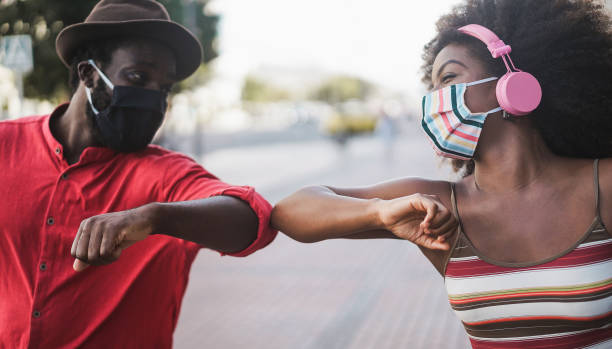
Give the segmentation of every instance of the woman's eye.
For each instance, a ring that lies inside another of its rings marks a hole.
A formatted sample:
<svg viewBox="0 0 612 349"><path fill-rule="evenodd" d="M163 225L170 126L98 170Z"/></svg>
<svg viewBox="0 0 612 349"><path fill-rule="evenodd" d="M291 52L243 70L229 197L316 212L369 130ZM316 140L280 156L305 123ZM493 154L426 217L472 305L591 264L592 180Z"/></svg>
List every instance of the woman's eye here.
<svg viewBox="0 0 612 349"><path fill-rule="evenodd" d="M455 74L447 74L442 77L442 82L445 83L446 83L452 80L455 76Z"/></svg>

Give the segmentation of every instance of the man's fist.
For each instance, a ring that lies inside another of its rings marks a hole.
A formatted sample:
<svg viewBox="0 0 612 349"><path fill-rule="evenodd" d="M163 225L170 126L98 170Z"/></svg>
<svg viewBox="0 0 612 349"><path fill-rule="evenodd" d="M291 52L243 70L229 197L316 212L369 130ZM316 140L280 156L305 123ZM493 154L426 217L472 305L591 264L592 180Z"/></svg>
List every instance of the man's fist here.
<svg viewBox="0 0 612 349"><path fill-rule="evenodd" d="M104 214L88 218L82 221L72 245L71 255L76 258L73 267L76 271L81 271L91 265L102 265L112 263L120 257L122 250L147 237L153 232L152 205L146 205L141 207L125 211Z"/></svg>

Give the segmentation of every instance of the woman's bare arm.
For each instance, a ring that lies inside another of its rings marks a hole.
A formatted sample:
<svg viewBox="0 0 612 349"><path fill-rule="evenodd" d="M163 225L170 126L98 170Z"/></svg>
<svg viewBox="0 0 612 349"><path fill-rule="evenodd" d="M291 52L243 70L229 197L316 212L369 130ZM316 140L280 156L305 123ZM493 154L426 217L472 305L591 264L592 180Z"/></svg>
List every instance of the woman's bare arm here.
<svg viewBox="0 0 612 349"><path fill-rule="evenodd" d="M456 222L449 210L449 203L446 197L450 196L447 182L431 181L409 178L386 182L368 187L343 189L320 186L303 188L278 203L272 213L272 225L291 237L301 242L312 242L336 238L373 238L396 237L412 241L418 245L431 249L447 250L450 246L444 239L455 232Z"/></svg>

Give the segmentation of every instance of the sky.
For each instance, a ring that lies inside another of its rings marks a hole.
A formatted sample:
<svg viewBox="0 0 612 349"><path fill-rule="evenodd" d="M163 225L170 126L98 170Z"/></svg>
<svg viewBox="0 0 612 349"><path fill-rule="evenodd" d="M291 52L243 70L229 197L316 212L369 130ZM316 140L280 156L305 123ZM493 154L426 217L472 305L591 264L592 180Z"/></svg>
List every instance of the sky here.
<svg viewBox="0 0 612 349"><path fill-rule="evenodd" d="M327 72L359 76L394 90L412 95L419 95L425 90L420 81L421 54L423 46L434 36L436 19L448 11L461 0L433 0L427 1L391 0L211 0L208 10L221 15L218 46L220 55L215 62L215 69L226 75L241 77L263 67L275 66L292 69L313 69Z"/></svg>

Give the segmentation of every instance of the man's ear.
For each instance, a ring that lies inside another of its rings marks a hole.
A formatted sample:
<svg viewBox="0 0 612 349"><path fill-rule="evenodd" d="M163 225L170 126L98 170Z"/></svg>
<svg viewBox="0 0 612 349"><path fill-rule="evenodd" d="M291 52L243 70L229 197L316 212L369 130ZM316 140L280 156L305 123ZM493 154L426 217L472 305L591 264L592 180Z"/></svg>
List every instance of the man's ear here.
<svg viewBox="0 0 612 349"><path fill-rule="evenodd" d="M79 79L83 82L86 87L93 88L94 86L94 79L95 69L88 62L84 61L79 63L77 67Z"/></svg>

